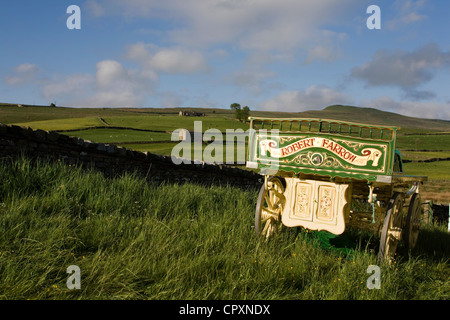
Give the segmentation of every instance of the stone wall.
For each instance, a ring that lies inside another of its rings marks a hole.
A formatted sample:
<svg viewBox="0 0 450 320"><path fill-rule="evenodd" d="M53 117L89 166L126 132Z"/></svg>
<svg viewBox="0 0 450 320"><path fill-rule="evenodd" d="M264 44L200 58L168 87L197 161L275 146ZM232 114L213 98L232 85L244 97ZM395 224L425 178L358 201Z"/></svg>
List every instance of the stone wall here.
<svg viewBox="0 0 450 320"><path fill-rule="evenodd" d="M75 137L70 137L56 132L40 130L34 130L30 128L11 125L0 124L0 158L16 158L24 154L34 159L40 158L55 161L63 161L68 164L77 164L87 168L95 168L110 177L119 175L125 172L136 172L141 176L156 183L167 182L181 183L186 182L198 183L206 185L231 185L246 188L259 188L263 182L262 176L256 173L223 165L193 164L184 164L176 165L172 162L171 157L158 155L146 152L140 152L113 145L92 142Z"/></svg>

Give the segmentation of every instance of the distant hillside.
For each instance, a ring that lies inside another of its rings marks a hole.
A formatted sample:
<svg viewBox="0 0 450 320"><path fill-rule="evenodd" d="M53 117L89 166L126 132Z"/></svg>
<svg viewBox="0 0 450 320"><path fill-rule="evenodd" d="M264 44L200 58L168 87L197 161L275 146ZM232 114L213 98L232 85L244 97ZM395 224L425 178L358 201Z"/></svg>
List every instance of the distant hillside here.
<svg viewBox="0 0 450 320"><path fill-rule="evenodd" d="M410 117L391 112L387 112L372 108L364 108L352 106L335 105L316 111L306 111L297 113L267 112L252 112L253 116L276 117L316 118L358 122L356 123L376 124L394 126L400 127L402 132L418 132L437 131L450 132L450 121L443 120L425 119Z"/></svg>
<svg viewBox="0 0 450 320"><path fill-rule="evenodd" d="M397 126L401 127L403 129L417 129L437 131L450 131L450 121L433 119L424 119L411 117L391 112L383 111L372 108L363 108L351 106L334 105L317 112L309 111L301 113L302 116L321 117L349 121Z"/></svg>
<svg viewBox="0 0 450 320"><path fill-rule="evenodd" d="M176 108L73 108L23 105L19 108L17 104L12 104L0 103L0 122L6 124L57 119L91 117L121 116L149 114L176 115L181 110L202 112L209 116L233 118L235 113L230 109L210 108L184 108L180 107ZM402 128L401 133L417 132L450 132L450 121L443 120L423 119L405 116L395 113L383 111L372 108L364 108L352 106L335 105L316 111L293 112L267 111L261 111L251 110L250 116L266 117L303 118L314 118L331 119L364 123L397 126Z"/></svg>

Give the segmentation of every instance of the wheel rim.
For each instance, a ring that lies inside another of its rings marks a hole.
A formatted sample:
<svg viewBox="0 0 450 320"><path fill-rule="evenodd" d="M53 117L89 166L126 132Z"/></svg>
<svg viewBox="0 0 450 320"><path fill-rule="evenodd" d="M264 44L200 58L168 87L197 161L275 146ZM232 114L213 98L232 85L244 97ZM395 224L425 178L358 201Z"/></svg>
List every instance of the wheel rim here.
<svg viewBox="0 0 450 320"><path fill-rule="evenodd" d="M393 197L390 199L382 229L378 259L379 261L384 260L390 261L394 257L398 244L401 239L402 231L402 220L403 198L402 194L396 192Z"/></svg>
<svg viewBox="0 0 450 320"><path fill-rule="evenodd" d="M405 241L407 245L410 250L414 248L417 242L420 226L420 220L422 212L422 209L420 195L416 192L412 197L409 205L407 218L406 223Z"/></svg>
<svg viewBox="0 0 450 320"><path fill-rule="evenodd" d="M281 214L285 204L284 187L279 178L270 178L267 184L267 190L264 185L262 186L259 195L255 215L255 230L257 235L263 236L267 239L275 233L281 231L282 225L281 218Z"/></svg>

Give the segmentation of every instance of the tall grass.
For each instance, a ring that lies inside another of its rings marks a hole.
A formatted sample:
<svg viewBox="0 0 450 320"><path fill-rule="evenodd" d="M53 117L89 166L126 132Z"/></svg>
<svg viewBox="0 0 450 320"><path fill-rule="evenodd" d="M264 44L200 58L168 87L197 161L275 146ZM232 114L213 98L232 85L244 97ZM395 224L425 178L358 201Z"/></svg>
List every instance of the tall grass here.
<svg viewBox="0 0 450 320"><path fill-rule="evenodd" d="M7 299L293 299L450 299L448 235L442 227L427 226L419 239L417 254L400 253L398 259L391 265L380 265L382 272L381 289L368 290L366 283L368 266L376 263L376 239L362 237L358 232L348 233L346 248L320 246L318 234L287 227L279 236L266 242L255 237L253 227L253 216L257 195L256 189L245 191L231 187L205 187L191 184L155 186L132 174L113 179L106 179L99 173L61 164L35 163L22 159L12 162L4 159L0 167L0 299ZM81 268L81 290L69 290L65 284L69 274L65 272L71 264Z"/></svg>

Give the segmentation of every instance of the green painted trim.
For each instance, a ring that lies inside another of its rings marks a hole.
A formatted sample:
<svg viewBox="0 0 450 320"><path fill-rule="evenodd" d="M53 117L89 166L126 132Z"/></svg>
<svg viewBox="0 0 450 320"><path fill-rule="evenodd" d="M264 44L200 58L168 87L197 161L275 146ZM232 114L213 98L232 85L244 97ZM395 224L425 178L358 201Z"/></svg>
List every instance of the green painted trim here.
<svg viewBox="0 0 450 320"><path fill-rule="evenodd" d="M249 150L248 159L251 163L257 163L257 167L263 171L274 168L281 172L299 174L314 174L323 176L347 178L390 183L393 171L395 154L396 127L359 124L341 121L316 119L268 118L250 118ZM260 121L264 124L270 123L270 128L274 128L274 122L288 122L290 130L293 123L298 122L307 123L309 129L305 131L292 131L280 130L277 135L275 130L264 130L260 131L253 129L256 121ZM372 135L372 129L381 129L380 139L369 137L361 137L361 129L358 136L353 136L350 128L346 133L341 132L342 125L359 128L369 128ZM331 129L331 124L339 124L339 133L322 131ZM391 130L390 139L381 139L384 130ZM320 124L317 131L311 130L312 123Z"/></svg>
<svg viewBox="0 0 450 320"><path fill-rule="evenodd" d="M396 131L400 128L393 126L386 126L367 124L352 122L337 120L329 119L307 118L275 118L253 117L248 117L252 126L252 121L272 122L270 123L277 122L290 122L292 123L297 122L326 123L335 124L348 125L352 126L368 128L385 129Z"/></svg>

